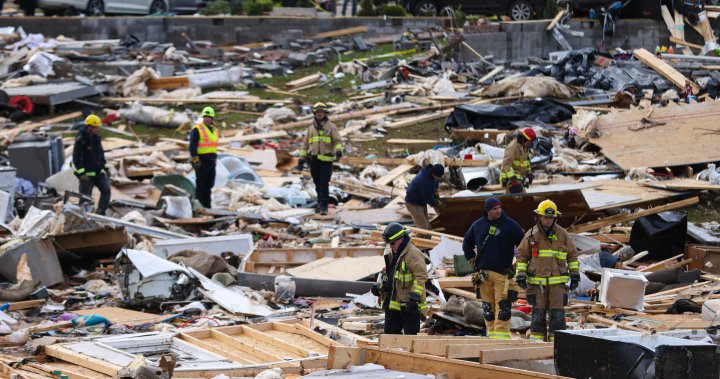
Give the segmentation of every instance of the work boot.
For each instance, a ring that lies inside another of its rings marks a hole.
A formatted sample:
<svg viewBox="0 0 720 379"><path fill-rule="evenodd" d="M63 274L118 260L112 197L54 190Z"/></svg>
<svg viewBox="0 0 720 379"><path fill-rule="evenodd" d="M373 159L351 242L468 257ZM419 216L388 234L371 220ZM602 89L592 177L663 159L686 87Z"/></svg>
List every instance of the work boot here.
<svg viewBox="0 0 720 379"><path fill-rule="evenodd" d="M546 309L540 308L533 308L532 313L531 329L530 339L540 341L544 341L546 337L547 328L546 319L547 314Z"/></svg>
<svg viewBox="0 0 720 379"><path fill-rule="evenodd" d="M325 208L323 208L320 213L323 216L327 215L328 213L327 209Z"/></svg>

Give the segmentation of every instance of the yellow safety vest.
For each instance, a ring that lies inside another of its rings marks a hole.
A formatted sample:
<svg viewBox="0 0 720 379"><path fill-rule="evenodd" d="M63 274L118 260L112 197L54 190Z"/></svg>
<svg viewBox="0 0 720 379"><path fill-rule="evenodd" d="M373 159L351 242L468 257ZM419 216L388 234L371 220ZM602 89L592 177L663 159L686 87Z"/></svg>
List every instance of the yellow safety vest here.
<svg viewBox="0 0 720 379"><path fill-rule="evenodd" d="M199 133L199 139L197 151L197 155L206 154L216 154L218 145L218 131L215 127L212 132L211 132L207 126L202 123L196 124L193 128L197 129Z"/></svg>

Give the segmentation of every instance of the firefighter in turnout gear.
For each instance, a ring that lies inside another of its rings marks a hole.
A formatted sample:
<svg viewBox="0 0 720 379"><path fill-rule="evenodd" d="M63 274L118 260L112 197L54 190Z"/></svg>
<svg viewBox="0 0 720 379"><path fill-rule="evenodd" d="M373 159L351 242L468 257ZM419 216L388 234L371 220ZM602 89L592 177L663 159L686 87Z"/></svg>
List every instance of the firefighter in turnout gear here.
<svg viewBox="0 0 720 379"><path fill-rule="evenodd" d="M471 264L475 273L472 280L483 306L487 336L496 339L510 339L510 324L512 302L517 299L519 289L512 279L514 272L512 265L515 248L523 238L524 232L518 223L504 213L500 201L492 196L485 201L485 212L486 216L475 221L465 235L463 242L463 250L466 258Z"/></svg>
<svg viewBox="0 0 720 379"><path fill-rule="evenodd" d="M211 192L214 185L216 173L217 152L219 133L217 127L212 126L215 116L215 110L211 107L205 107L202 111L203 122L193 126L190 133L189 151L191 156L191 162L196 174L196 197L203 207L207 208L211 208Z"/></svg>
<svg viewBox="0 0 720 379"><path fill-rule="evenodd" d="M567 282L570 281L570 290L574 290L580 283L578 252L568 232L556 223L557 218L560 214L555 203L550 200L543 200L534 212L538 215L538 222L525 235L518 248L516 280L519 286L527 289L527 299L529 304L533 306L531 329L531 339L552 341L556 330L562 330L566 329L564 305L567 305L568 293ZM550 320L548 329L547 321L548 311Z"/></svg>
<svg viewBox="0 0 720 379"><path fill-rule="evenodd" d="M425 283L428 278L425 260L422 253L410 240L409 232L401 225L397 223L390 223L383 232L383 239L392 252L386 262L386 281L380 286L374 286L371 292L382 299L382 307L385 312L385 319L384 334L395 334L416 335L420 329L421 313L427 309L425 290Z"/></svg>
<svg viewBox="0 0 720 379"><path fill-rule="evenodd" d="M313 125L307 130L302 149L300 151L300 157L298 169L302 170L307 162L316 188L318 203L316 211L326 216L328 210L329 190L329 184L332 173L332 166L333 162L339 160L342 156L343 148L340 135L336 126L328 119L327 114L328 106L323 103L316 103L312 109L314 116Z"/></svg>
<svg viewBox="0 0 720 379"><path fill-rule="evenodd" d="M80 193L87 196L91 196L93 187L97 187L100 192L100 197L96 213L104 216L110 202L111 192L109 180L107 174L107 167L100 135L101 120L98 116L91 114L86 117L85 122L85 127L79 130L75 141L73 153L73 164L75 168L74 172L80 181L79 186Z"/></svg>
<svg viewBox="0 0 720 379"><path fill-rule="evenodd" d="M512 140L506 147L504 151L504 157L502 162L500 178L500 184L505 188L506 192L512 194L525 192L525 190L532 182L533 177L530 165L530 145L537 137L535 131L531 128L525 128L518 131L516 139Z"/></svg>

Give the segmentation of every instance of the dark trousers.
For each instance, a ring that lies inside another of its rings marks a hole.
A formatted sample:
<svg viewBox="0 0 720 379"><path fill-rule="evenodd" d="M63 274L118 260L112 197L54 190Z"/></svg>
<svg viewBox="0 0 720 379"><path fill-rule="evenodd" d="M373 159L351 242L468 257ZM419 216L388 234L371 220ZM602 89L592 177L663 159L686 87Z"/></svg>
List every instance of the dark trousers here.
<svg viewBox="0 0 720 379"><path fill-rule="evenodd" d="M332 173L332 162L324 162L316 159L310 163L310 170L316 189L318 201L318 208L322 211L327 211L328 207L329 191L329 183Z"/></svg>
<svg viewBox="0 0 720 379"><path fill-rule="evenodd" d="M420 329L420 312L410 312L404 307L399 311L386 309L385 313L384 334L394 334L417 335Z"/></svg>
<svg viewBox="0 0 720 379"><path fill-rule="evenodd" d="M216 174L216 159L212 158L203 158L201 155L200 162L200 167L195 170L196 176L196 197L203 207L207 208L211 208L211 191L214 185Z"/></svg>
<svg viewBox="0 0 720 379"><path fill-rule="evenodd" d="M95 176L87 176L87 180L80 180L79 190L81 194L91 197L92 193L93 187L97 187L100 192L100 197L96 212L101 215L105 215L107 209L110 201L111 191L108 176L104 173L100 173Z"/></svg>

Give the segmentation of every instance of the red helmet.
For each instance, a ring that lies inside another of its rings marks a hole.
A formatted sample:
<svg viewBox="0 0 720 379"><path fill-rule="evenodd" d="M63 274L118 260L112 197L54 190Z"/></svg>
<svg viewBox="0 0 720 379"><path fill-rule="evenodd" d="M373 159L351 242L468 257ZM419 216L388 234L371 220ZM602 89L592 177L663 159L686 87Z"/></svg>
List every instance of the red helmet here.
<svg viewBox="0 0 720 379"><path fill-rule="evenodd" d="M534 141L537 137L537 136L533 128L528 127L521 130L518 132L522 135L528 140L530 141Z"/></svg>

